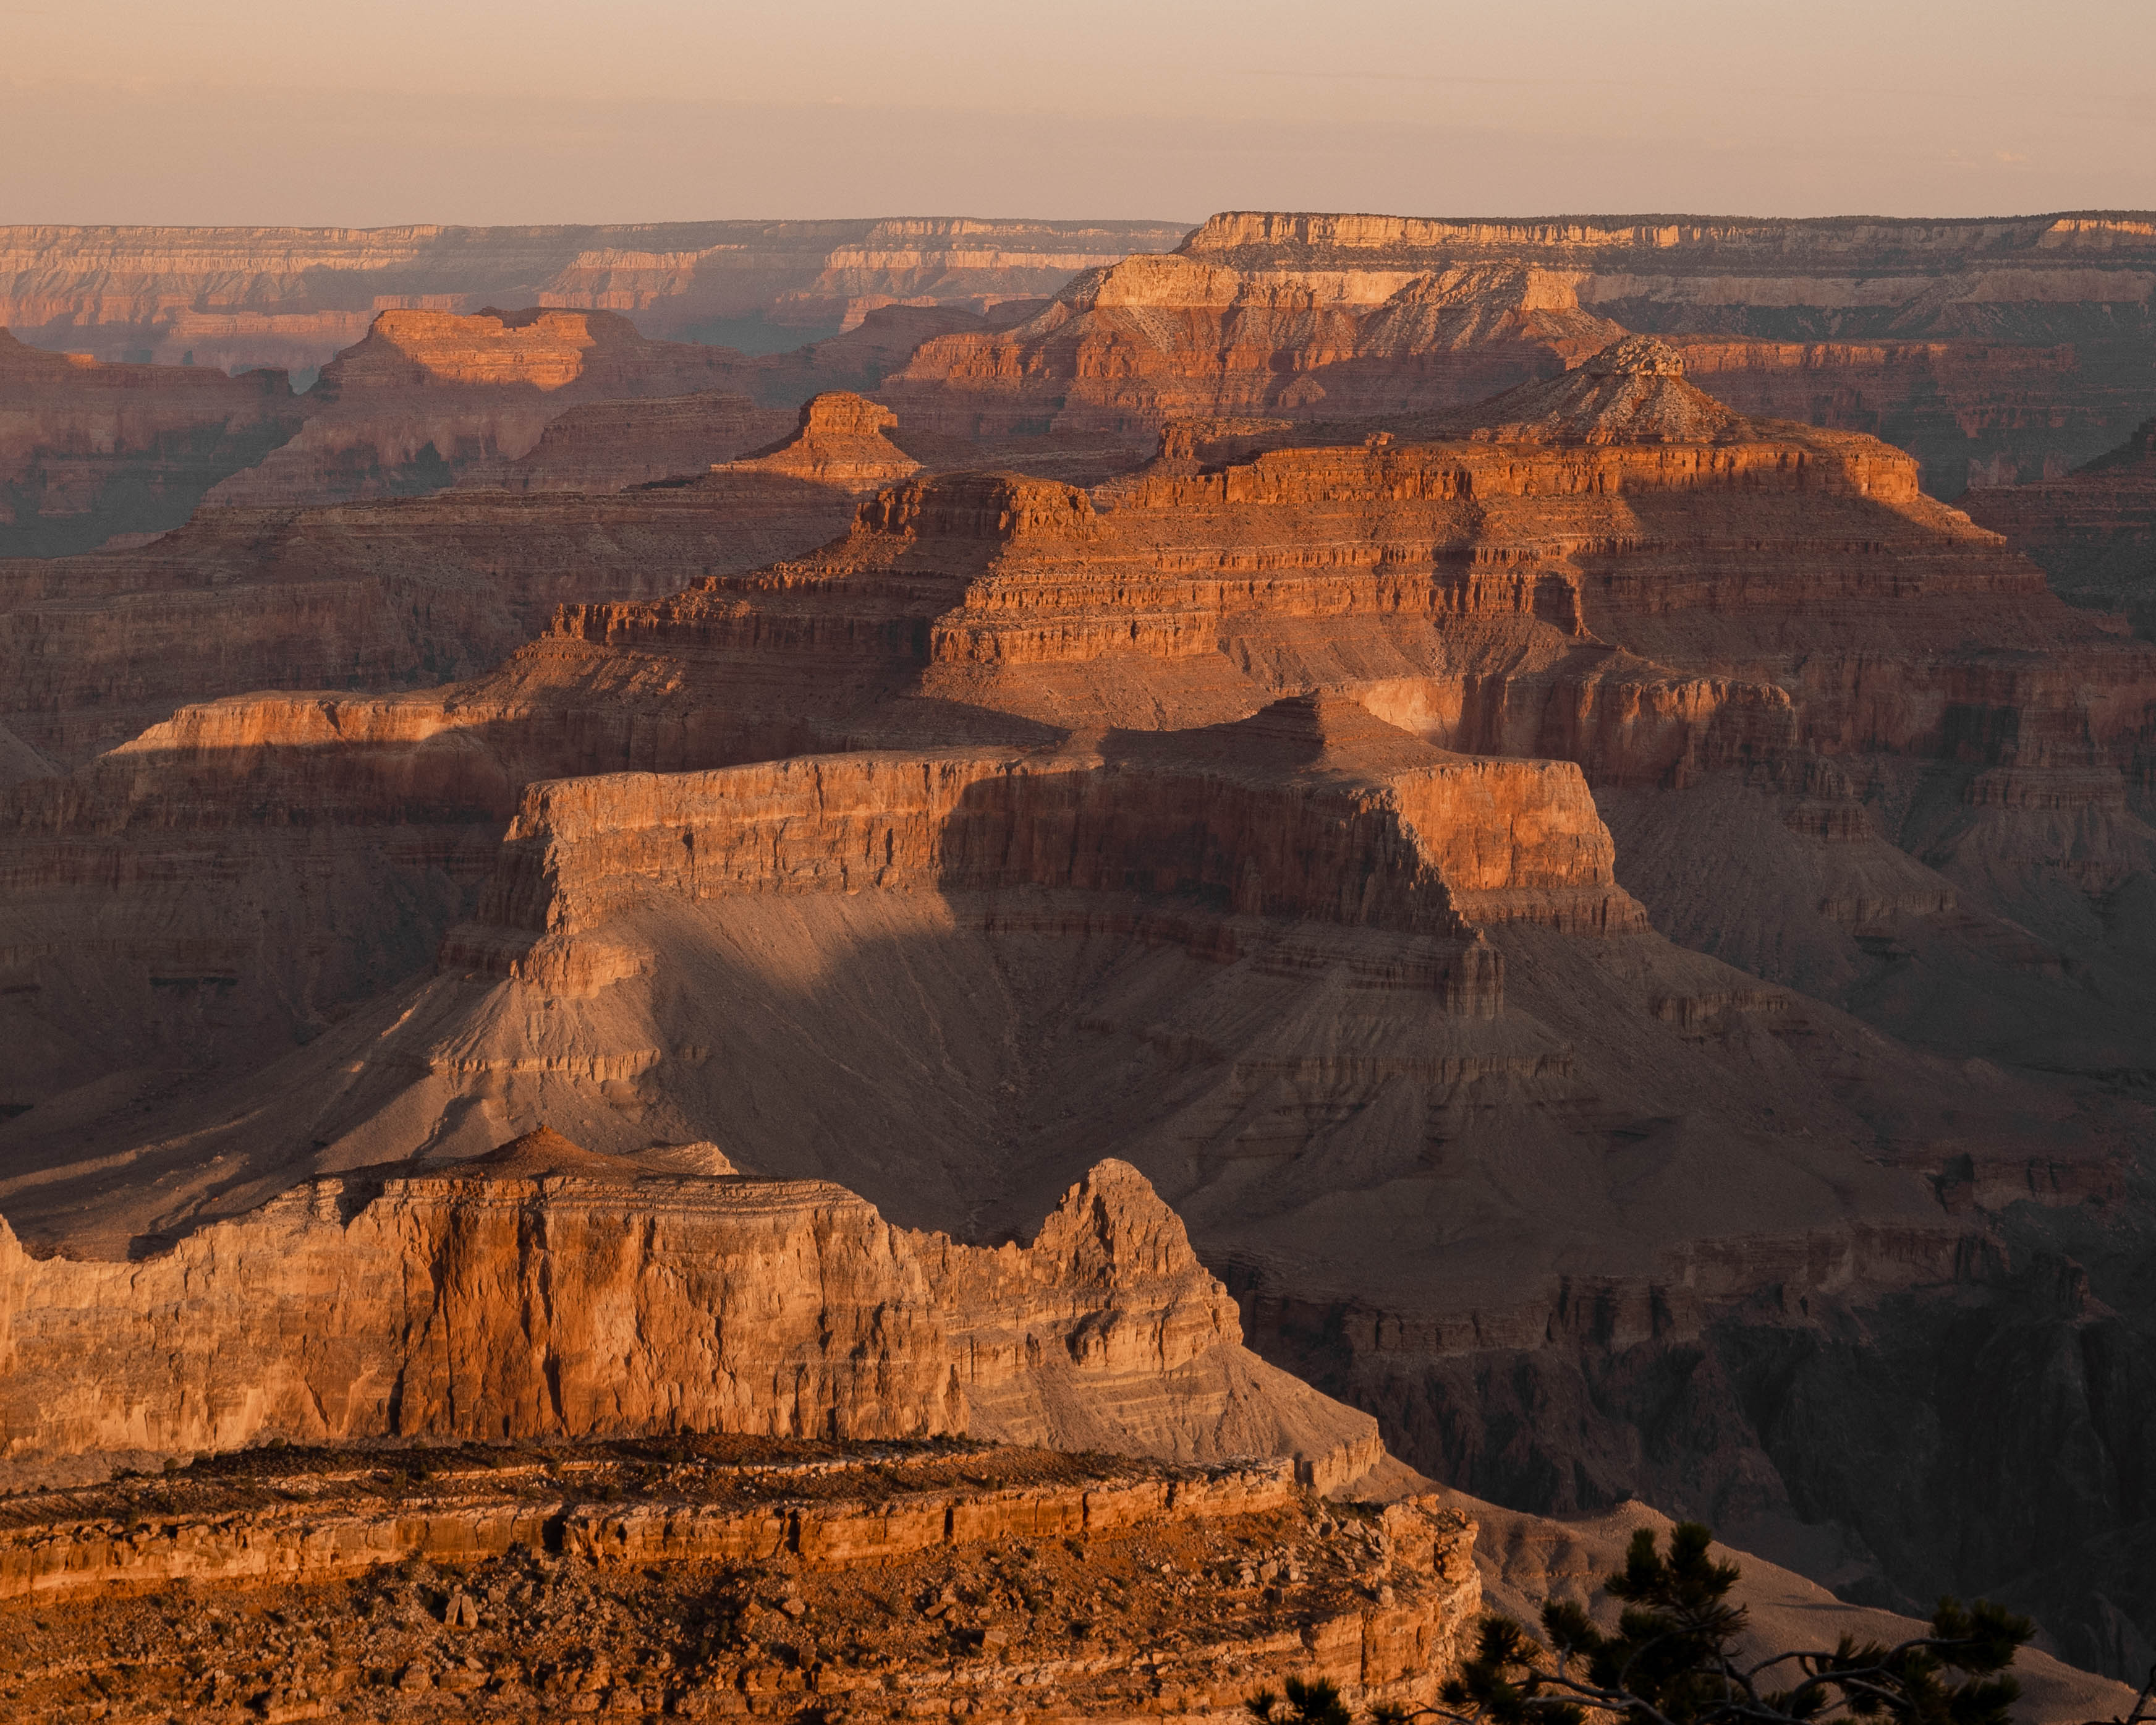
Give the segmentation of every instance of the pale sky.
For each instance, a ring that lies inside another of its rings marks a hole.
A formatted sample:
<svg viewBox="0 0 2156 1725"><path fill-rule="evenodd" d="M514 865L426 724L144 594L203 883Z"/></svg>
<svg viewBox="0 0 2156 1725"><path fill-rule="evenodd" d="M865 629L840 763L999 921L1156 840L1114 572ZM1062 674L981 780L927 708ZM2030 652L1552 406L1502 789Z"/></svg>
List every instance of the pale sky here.
<svg viewBox="0 0 2156 1725"><path fill-rule="evenodd" d="M1459 215L1599 213L1974 214L2156 207L2156 0L1807 0L1803 5L1593 0L1060 0L1031 6L945 0L789 0L764 6L682 0L0 0L0 222L382 225L955 213L1197 219L1216 208L1270 208Z"/></svg>

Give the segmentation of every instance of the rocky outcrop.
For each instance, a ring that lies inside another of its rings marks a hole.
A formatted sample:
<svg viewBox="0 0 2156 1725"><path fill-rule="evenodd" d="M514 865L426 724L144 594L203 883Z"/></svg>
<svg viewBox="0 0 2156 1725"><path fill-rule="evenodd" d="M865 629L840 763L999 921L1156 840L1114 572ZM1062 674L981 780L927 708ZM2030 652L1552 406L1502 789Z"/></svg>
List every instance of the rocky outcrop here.
<svg viewBox="0 0 2156 1725"><path fill-rule="evenodd" d="M382 1452L368 1472L321 1452L266 1451L199 1464L166 1479L18 1503L0 1560L8 1580L36 1579L39 1591L0 1611L0 1702L70 1723L90 1704L221 1709L237 1694L274 1719L357 1707L394 1722L463 1711L533 1722L594 1711L792 1718L808 1704L866 1720L1050 1708L1067 1719L1203 1718L1289 1675L1326 1677L1360 1705L1429 1700L1465 1647L1480 1597L1471 1523L1430 1493L1380 1505L1327 1505L1296 1489L1285 1466L1178 1466L956 1442L864 1444L675 1438L666 1442ZM222 1603L208 1611L166 1609L205 1580ZM145 1641L135 1620L147 1606L160 1628ZM130 1585L95 1589L100 1569Z"/></svg>
<svg viewBox="0 0 2156 1725"><path fill-rule="evenodd" d="M311 509L211 508L154 547L60 561L0 562L0 664L8 670L0 712L24 743L69 766L163 721L182 701L278 688L387 691L435 684L485 670L542 629L558 606L664 594L706 574L745 570L808 550L844 532L860 493L918 465L888 439L889 412L849 395L825 395L801 410L795 434L742 462L702 465L692 484L608 495L562 490L558 480L609 478L674 463L678 403L607 404L588 437L572 411L561 440L490 480L524 496L460 491L436 499ZM695 397L692 424L732 424L736 439L768 430L771 413L723 395L708 412ZM629 419L662 434L653 445L598 439L597 429Z"/></svg>
<svg viewBox="0 0 2156 1725"><path fill-rule="evenodd" d="M1960 501L1974 521L1999 533L2045 569L2055 591L2076 604L2128 611L2143 635L2156 629L2156 419L2151 419L2120 447L2061 477L2046 477L2042 483L1972 489Z"/></svg>
<svg viewBox="0 0 2156 1725"><path fill-rule="evenodd" d="M258 461L298 430L305 414L281 372L266 370L233 377L211 368L100 364L85 354L51 353L26 347L0 326L0 557L54 557L89 550L118 535L159 532L181 523L212 486Z"/></svg>
<svg viewBox="0 0 2156 1725"><path fill-rule="evenodd" d="M503 865L482 911L500 925L565 937L598 926L636 897L659 892L699 901L744 893L882 890L1126 889L1192 899L1240 912L1470 939L1479 923L1520 918L1581 930L1632 927L1638 912L1612 881L1613 855L1582 778L1568 764L1450 757L1373 718L1355 702L1302 698L1282 702L1241 723L1202 732L1117 737L1098 748L987 758L957 754L810 757L709 773L592 777L534 786L509 834Z"/></svg>
<svg viewBox="0 0 2156 1725"><path fill-rule="evenodd" d="M875 309L891 304L986 307L1005 300L1050 295L1076 271L1136 252L1167 249L1186 231L1179 224L911 218L811 222L728 222L558 227L336 228L17 227L0 228L0 321L45 346L82 347L103 357L177 363L187 352L203 367L320 367L387 309L471 313L490 305L537 304L630 314L652 335L690 340L744 341L769 331L762 346L797 347L803 334L854 326Z"/></svg>
<svg viewBox="0 0 2156 1725"><path fill-rule="evenodd" d="M829 1185L742 1181L662 1151L629 1162L595 1155L543 1130L451 1170L392 1168L305 1183L265 1209L131 1265L27 1259L10 1233L0 1237L1 1460L11 1484L103 1472L113 1464L264 1441L619 1436L682 1430L870 1438L967 1434L1074 1449L1107 1448L1186 1460L1301 1450L1304 1470L1335 1471L1372 1428L1240 1352L1234 1304L1193 1255L1181 1226L1132 1168L1104 1162L1070 1191L1029 1248L976 1249L889 1227L866 1203Z"/></svg>
<svg viewBox="0 0 2156 1725"><path fill-rule="evenodd" d="M833 391L818 395L802 406L793 434L724 465L725 476L770 475L836 487L856 494L873 490L918 472L921 464L891 441L889 434L898 424L896 414L856 394Z"/></svg>
<svg viewBox="0 0 2156 1725"><path fill-rule="evenodd" d="M2136 369L2131 352L2107 359L2100 349L2088 357L2072 343L2000 341L1851 340L1796 342L1709 335L1672 335L1667 339L1684 357L1691 375L1717 398L1747 414L1794 420L1876 435L1917 456L1928 493L1960 503L1967 488L2054 475L2080 459L2134 410Z"/></svg>

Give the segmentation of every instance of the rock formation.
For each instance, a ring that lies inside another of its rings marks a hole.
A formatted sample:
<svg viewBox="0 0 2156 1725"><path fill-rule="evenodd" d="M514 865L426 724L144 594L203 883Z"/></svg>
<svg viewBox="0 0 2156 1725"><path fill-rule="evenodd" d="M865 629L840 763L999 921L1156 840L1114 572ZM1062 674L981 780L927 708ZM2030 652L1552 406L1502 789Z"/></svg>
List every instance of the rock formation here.
<svg viewBox="0 0 2156 1725"><path fill-rule="evenodd" d="M0 557L53 557L91 549L116 536L162 530L181 521L213 485L254 464L297 431L304 415L281 372L264 370L233 377L213 369L99 364L86 355L50 353L26 347L0 326Z"/></svg>
<svg viewBox="0 0 2156 1725"><path fill-rule="evenodd" d="M517 459L469 468L458 480L460 489L521 491L612 492L680 475L697 476L716 464L769 443L791 418L783 410L759 408L751 398L732 390L711 390L679 397L600 401L572 408L547 424L536 445Z"/></svg>
<svg viewBox="0 0 2156 1725"><path fill-rule="evenodd" d="M1400 1454L1455 1482L1536 1510L1603 1507L1631 1492L1712 1519L1878 1603L2000 1588L2152 1514L2141 1458L2155 1334L2120 1235L2146 1119L2118 1081L2156 1069L2145 960L2156 835L2144 823L2156 649L2051 593L2035 566L1920 490L1917 460L1863 434L1749 418L1696 388L1674 344L1628 339L1476 407L1319 423L1299 411L1169 422L1146 465L1087 489L1020 472L911 472L862 501L844 538L654 597L578 603L490 675L408 694L259 693L184 707L121 748L10 794L8 1034L20 1058L0 1204L29 1249L121 1256L207 1235L305 1178L403 1156L469 1156L546 1122L605 1153L706 1137L757 1173L842 1182L897 1224L986 1236L1027 1224L1111 1144L1168 1196L1243 1301L1261 1348L1378 1414ZM2131 1584L2123 1555L2042 1591L2046 1621L2092 1621ZM1995 1414L1974 1391L2002 1358L2030 1363L2058 1393ZM853 442L884 438L867 408L831 404L807 426ZM733 464L673 497L822 459L800 451ZM1851 1404L1890 1409L1896 1443L1834 1427Z"/></svg>
<svg viewBox="0 0 2156 1725"><path fill-rule="evenodd" d="M2145 215L2037 217L2004 222L1715 220L1617 217L1507 222L1231 213L1213 217L1168 256L1137 258L1075 279L1043 316L1008 335L959 336L927 344L890 389L911 423L942 429L1103 428L1142 435L1174 413L1283 413L1331 418L1446 407L1573 363L1625 328L1678 339L1712 392L1740 411L1876 434L1918 454L1933 494L1953 498L1977 475L2035 477L2096 454L2156 404L2148 366L2156 346L2156 221Z"/></svg>
<svg viewBox="0 0 2156 1725"><path fill-rule="evenodd" d="M2156 419L2150 419L2123 445L2064 476L2029 485L1974 489L1960 502L1975 521L1996 531L2045 569L2054 589L2073 603L2128 612L2143 634L2156 632Z"/></svg>
<svg viewBox="0 0 2156 1725"><path fill-rule="evenodd" d="M274 687L384 691L434 684L488 669L541 629L559 604L664 594L705 573L744 570L812 548L844 532L860 493L915 465L880 434L886 410L840 396L803 408L793 438L689 486L603 495L560 491L541 480L618 476L620 465L599 473L573 410L559 439L511 470L526 496L459 491L435 498L316 508L210 508L151 547L64 559L0 562L0 719L31 755L0 778L33 776L36 759L69 767L163 720L184 700ZM592 408L602 426L653 407L639 425L666 431L649 444L608 445L607 462L673 465L670 402ZM715 410L729 443L768 429L775 413L721 396Z"/></svg>
<svg viewBox="0 0 2156 1725"><path fill-rule="evenodd" d="M187 352L203 367L316 367L363 336L375 315L388 309L472 313L488 305L530 304L628 314L657 337L742 341L768 331L766 346L796 347L804 335L850 326L884 305L954 305L980 311L1003 300L1052 294L1075 272L1132 253L1167 249L1183 235L1183 225L1137 222L1066 223L936 218L808 222L736 222L487 228L418 226L377 229L0 227L0 321L41 347L77 347L106 358L179 363Z"/></svg>
<svg viewBox="0 0 2156 1725"><path fill-rule="evenodd" d="M1219 1715L1287 1676L1328 1677L1357 1706L1429 1701L1471 1632L1479 1593L1471 1523L1431 1494L1386 1505L1328 1506L1296 1491L1286 1466L1170 1466L953 1442L863 1444L677 1438L662 1444L536 1445L377 1452L368 1471L343 1457L285 1449L216 1459L163 1478L18 1503L1 1541L0 1701L71 1725L93 1707L169 1706L210 1719L249 1703L255 1717L552 1720L579 1713L798 1717L808 1707L868 1721L963 1713L1091 1719ZM171 1608L203 1586L217 1603L183 1612Z"/></svg>
<svg viewBox="0 0 2156 1725"><path fill-rule="evenodd" d="M1419 272L1301 268L1292 259L1237 270L1192 252L1204 229L1175 254L1136 257L1081 275L1038 316L1008 331L954 335L926 341L884 390L909 423L946 434L994 439L1029 431L1061 435L1110 433L1145 442L1173 416L1281 412L1338 414L1462 403L1521 381L1553 375L1622 332L1620 326L1582 311L1565 285L1533 270L1494 264Z"/></svg>
<svg viewBox="0 0 2156 1725"><path fill-rule="evenodd" d="M632 1160L595 1155L542 1128L475 1160L434 1171L398 1165L305 1182L259 1211L134 1264L31 1259L0 1232L0 1479L14 1486L276 1439L305 1441L510 1440L703 1432L859 1438L962 1435L1190 1460L1289 1454L1306 1480L1338 1484L1378 1459L1373 1420L1328 1402L1241 1350L1235 1303L1194 1258L1180 1224L1127 1163L1103 1162L1069 1192L1028 1247L976 1248L891 1227L852 1194L819 1183L742 1181L721 1156L659 1149Z"/></svg>

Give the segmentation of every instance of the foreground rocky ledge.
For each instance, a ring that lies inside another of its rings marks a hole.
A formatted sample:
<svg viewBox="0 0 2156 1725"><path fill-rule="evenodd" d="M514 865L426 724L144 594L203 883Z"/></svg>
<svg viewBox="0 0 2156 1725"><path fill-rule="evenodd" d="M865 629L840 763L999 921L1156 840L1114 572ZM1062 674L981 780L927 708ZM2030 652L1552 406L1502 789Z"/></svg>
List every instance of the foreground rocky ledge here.
<svg viewBox="0 0 2156 1725"><path fill-rule="evenodd" d="M956 1716L1117 1718L1230 1712L1251 1690L1291 1674L1328 1676L1356 1701L1428 1699L1481 1605L1471 1521L1425 1497L1382 1507L1327 1506L1297 1486L1286 1462L1197 1469L952 1442L865 1445L702 1439L655 1443L330 1452L259 1449L148 1479L0 1502L0 1707L46 1719L554 1718L567 1715L818 1717L826 1721Z"/></svg>

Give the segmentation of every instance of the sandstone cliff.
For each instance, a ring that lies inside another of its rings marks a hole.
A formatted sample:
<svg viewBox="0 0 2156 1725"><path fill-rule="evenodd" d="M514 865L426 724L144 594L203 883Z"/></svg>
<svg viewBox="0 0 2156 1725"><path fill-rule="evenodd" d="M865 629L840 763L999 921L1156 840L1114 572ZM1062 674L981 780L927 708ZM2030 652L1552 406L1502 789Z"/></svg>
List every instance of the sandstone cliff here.
<svg viewBox="0 0 2156 1725"><path fill-rule="evenodd" d="M789 418L783 410L760 408L751 398L732 390L712 390L678 397L597 402L571 409L547 424L535 446L514 459L475 465L459 476L459 488L518 491L610 492L675 476L699 475L715 464L768 443Z"/></svg>
<svg viewBox="0 0 2156 1725"><path fill-rule="evenodd" d="M1341 1479L1377 1460L1373 1421L1330 1404L1241 1351L1234 1302L1196 1261L1179 1224L1127 1164L1104 1162L1070 1192L1029 1248L979 1249L890 1227L863 1201L833 1187L692 1173L666 1152L627 1162L594 1155L542 1130L452 1170L388 1168L304 1183L265 1209L132 1264L28 1260L10 1234L0 1234L0 1463L11 1486L273 1438L335 1443L368 1438L501 1439L715 1431L862 1438L967 1433L1014 1441L1210 1461L1230 1454L1294 1453L1307 1474Z"/></svg>
<svg viewBox="0 0 2156 1725"><path fill-rule="evenodd" d="M889 413L852 397L825 396L802 411L795 434L752 459L711 472L711 460L770 429L775 413L720 396L711 411L697 407L687 448L669 401L637 424L662 433L651 445L607 439L603 456L588 448L573 410L560 442L492 478L528 496L459 492L433 500L317 508L212 508L151 547L55 561L0 561L0 712L22 742L68 766L165 719L182 701L266 688L390 690L434 684L486 670L540 630L558 605L663 594L705 574L750 569L843 534L860 492L916 465L883 436ZM561 491L555 481L668 470L693 449L705 456L694 486L606 496ZM635 403L594 408L602 428L635 417ZM733 427L716 446L701 439L713 424Z"/></svg>
<svg viewBox="0 0 2156 1725"><path fill-rule="evenodd" d="M300 433L259 464L223 481L211 494L211 501L228 505L300 504L424 493L441 489L474 465L515 460L531 451L549 422L578 403L716 389L732 381L744 362L732 349L648 341L627 319L613 314L546 309L502 313L490 309L468 316L439 311L392 311L378 314L363 339L331 360L306 398L310 415Z"/></svg>
<svg viewBox="0 0 2156 1725"><path fill-rule="evenodd" d="M1619 326L1582 311L1566 287L1531 270L1486 265L1424 272L1299 269L1290 264L1241 271L1178 255L1135 258L1079 276L1039 316L1009 331L949 336L925 342L884 390L911 424L950 434L993 439L1032 430L1065 435L1106 432L1142 439L1173 415L1277 411L1333 413L1445 406L1556 372L1621 333Z"/></svg>
<svg viewBox="0 0 2156 1725"><path fill-rule="evenodd" d="M531 1722L586 1713L793 1718L809 1707L864 1721L1048 1710L1067 1720L1203 1719L1289 1676L1328 1678L1355 1706L1429 1702L1463 1650L1480 1597L1471 1523L1428 1491L1402 1502L1338 1506L1297 1490L1286 1463L1181 1466L947 1440L872 1443L675 1436L670 1440L377 1450L362 1470L346 1452L281 1449L204 1461L161 1478L15 1500L0 1546L1 1705L65 1723L144 1706L214 1717L244 1699L271 1720L360 1711L384 1725L448 1717ZM173 1609L197 1589L213 1590L214 1605Z"/></svg>

